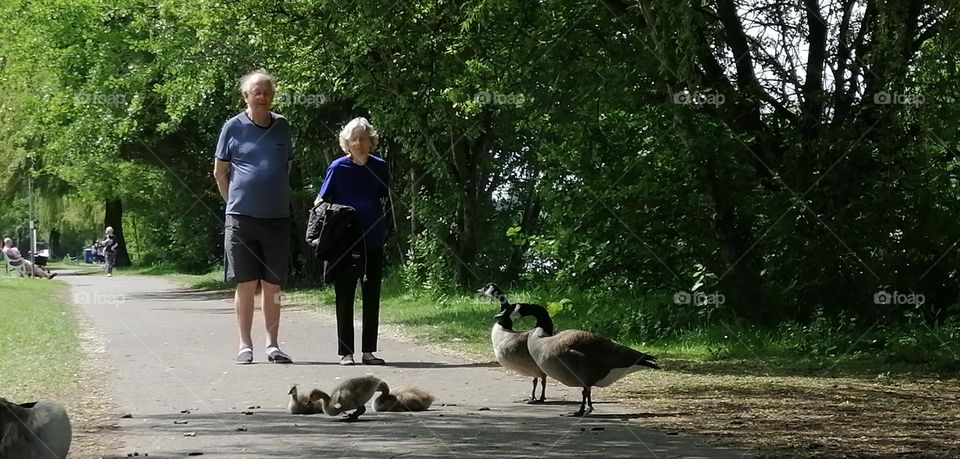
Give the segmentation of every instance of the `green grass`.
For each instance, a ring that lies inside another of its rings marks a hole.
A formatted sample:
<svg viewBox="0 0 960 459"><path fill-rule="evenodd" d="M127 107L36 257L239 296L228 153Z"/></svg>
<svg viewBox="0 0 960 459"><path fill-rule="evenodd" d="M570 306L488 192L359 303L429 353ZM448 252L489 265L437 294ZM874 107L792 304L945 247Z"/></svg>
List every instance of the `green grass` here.
<svg viewBox="0 0 960 459"><path fill-rule="evenodd" d="M492 316L499 310L494 304L484 300L477 300L467 296L432 297L415 295L404 291L397 283L388 279L384 286L381 308L381 319L383 323L397 326L405 335L413 339L439 345L446 349L484 360L493 359L489 347L490 327L493 321ZM332 287L317 289L294 289L287 293L289 302L333 312L335 296ZM360 309L359 287L355 306Z"/></svg>
<svg viewBox="0 0 960 459"><path fill-rule="evenodd" d="M60 395L74 380L79 368L81 346L76 322L67 297L67 284L39 279L31 279L2 277L0 281L0 290L3 294L3 303L0 307L0 380L0 397L20 402L35 400L39 398Z"/></svg>
<svg viewBox="0 0 960 459"><path fill-rule="evenodd" d="M230 289L231 285L223 281L223 269L216 270L203 274L186 274L179 272L172 266L160 265L154 266L140 266L121 268L116 268L115 273L119 275L150 275L161 276L181 285L191 288L209 290L217 290Z"/></svg>

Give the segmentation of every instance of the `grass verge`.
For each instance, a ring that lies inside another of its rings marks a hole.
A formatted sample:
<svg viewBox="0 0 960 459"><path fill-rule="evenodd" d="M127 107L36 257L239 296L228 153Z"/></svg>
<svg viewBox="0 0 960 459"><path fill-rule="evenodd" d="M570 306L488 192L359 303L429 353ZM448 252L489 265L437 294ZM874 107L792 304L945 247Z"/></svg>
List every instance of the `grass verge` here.
<svg viewBox="0 0 960 459"><path fill-rule="evenodd" d="M231 288L230 285L224 282L222 269L203 274L187 274L181 273L171 266L159 265L154 266L142 266L118 268L114 271L119 275L148 275L161 276L181 285L194 289L215 290L222 290Z"/></svg>
<svg viewBox="0 0 960 459"><path fill-rule="evenodd" d="M28 401L46 397L61 396L75 378L79 369L80 340L78 336L79 331L70 306L66 300L67 286L59 282L35 279L0 277L0 289L3 293L3 305L0 309L0 357L0 396L13 401Z"/></svg>

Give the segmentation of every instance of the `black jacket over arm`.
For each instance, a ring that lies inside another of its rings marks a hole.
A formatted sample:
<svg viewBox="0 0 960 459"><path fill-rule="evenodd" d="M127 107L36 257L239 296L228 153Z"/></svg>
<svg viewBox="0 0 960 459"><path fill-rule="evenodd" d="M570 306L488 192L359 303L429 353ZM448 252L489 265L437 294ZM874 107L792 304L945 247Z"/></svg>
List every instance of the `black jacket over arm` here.
<svg viewBox="0 0 960 459"><path fill-rule="evenodd" d="M323 202L311 208L306 231L306 241L314 250L316 256L322 263L322 282L331 283L341 274L358 275L363 272L363 261L361 256L363 248L363 239L359 216L355 209L349 206Z"/></svg>

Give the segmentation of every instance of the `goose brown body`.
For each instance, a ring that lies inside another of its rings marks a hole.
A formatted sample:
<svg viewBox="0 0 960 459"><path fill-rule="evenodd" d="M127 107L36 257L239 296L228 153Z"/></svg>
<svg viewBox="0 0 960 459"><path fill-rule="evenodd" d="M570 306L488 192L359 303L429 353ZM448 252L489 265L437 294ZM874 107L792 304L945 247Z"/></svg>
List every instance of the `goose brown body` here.
<svg viewBox="0 0 960 459"><path fill-rule="evenodd" d="M518 332L514 331L511 314L516 304L510 303L503 292L494 284L487 284L477 292L500 301L501 311L494 316L496 321L491 330L491 340L495 357L502 366L521 375L533 378L533 389L528 403L541 403L545 401L545 393L546 375L530 354L527 343L531 331ZM541 393L539 398L535 397L538 379L541 383Z"/></svg>
<svg viewBox="0 0 960 459"><path fill-rule="evenodd" d="M607 387L626 375L645 368L659 369L654 356L623 346L595 333L579 330L567 330L554 334L548 334L543 327L552 324L545 309L536 305L515 308L515 316L532 315L537 318L537 325L528 338L528 348L532 357L541 369L549 376L567 386L583 388L580 410L573 415L581 416L592 411L591 387Z"/></svg>

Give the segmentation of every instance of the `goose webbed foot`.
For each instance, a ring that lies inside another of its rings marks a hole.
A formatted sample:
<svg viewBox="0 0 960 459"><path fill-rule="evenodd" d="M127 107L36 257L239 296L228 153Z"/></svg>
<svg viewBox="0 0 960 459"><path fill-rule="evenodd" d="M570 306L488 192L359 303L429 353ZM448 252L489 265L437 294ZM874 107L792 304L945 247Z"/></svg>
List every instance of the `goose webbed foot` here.
<svg viewBox="0 0 960 459"><path fill-rule="evenodd" d="M543 404L545 401L544 393L545 391L545 378L533 378L533 387L530 398L519 401L528 404ZM542 380L540 397L538 399L536 395L538 382L538 381Z"/></svg>
<svg viewBox="0 0 960 459"><path fill-rule="evenodd" d="M581 417L589 414L593 412L593 408L592 404L591 393L589 388L585 388L582 392L582 399L580 408L578 411L571 414L568 416L577 417Z"/></svg>
<svg viewBox="0 0 960 459"><path fill-rule="evenodd" d="M354 422L358 421L359 416L366 412L366 407L362 406L341 420L347 422Z"/></svg>

